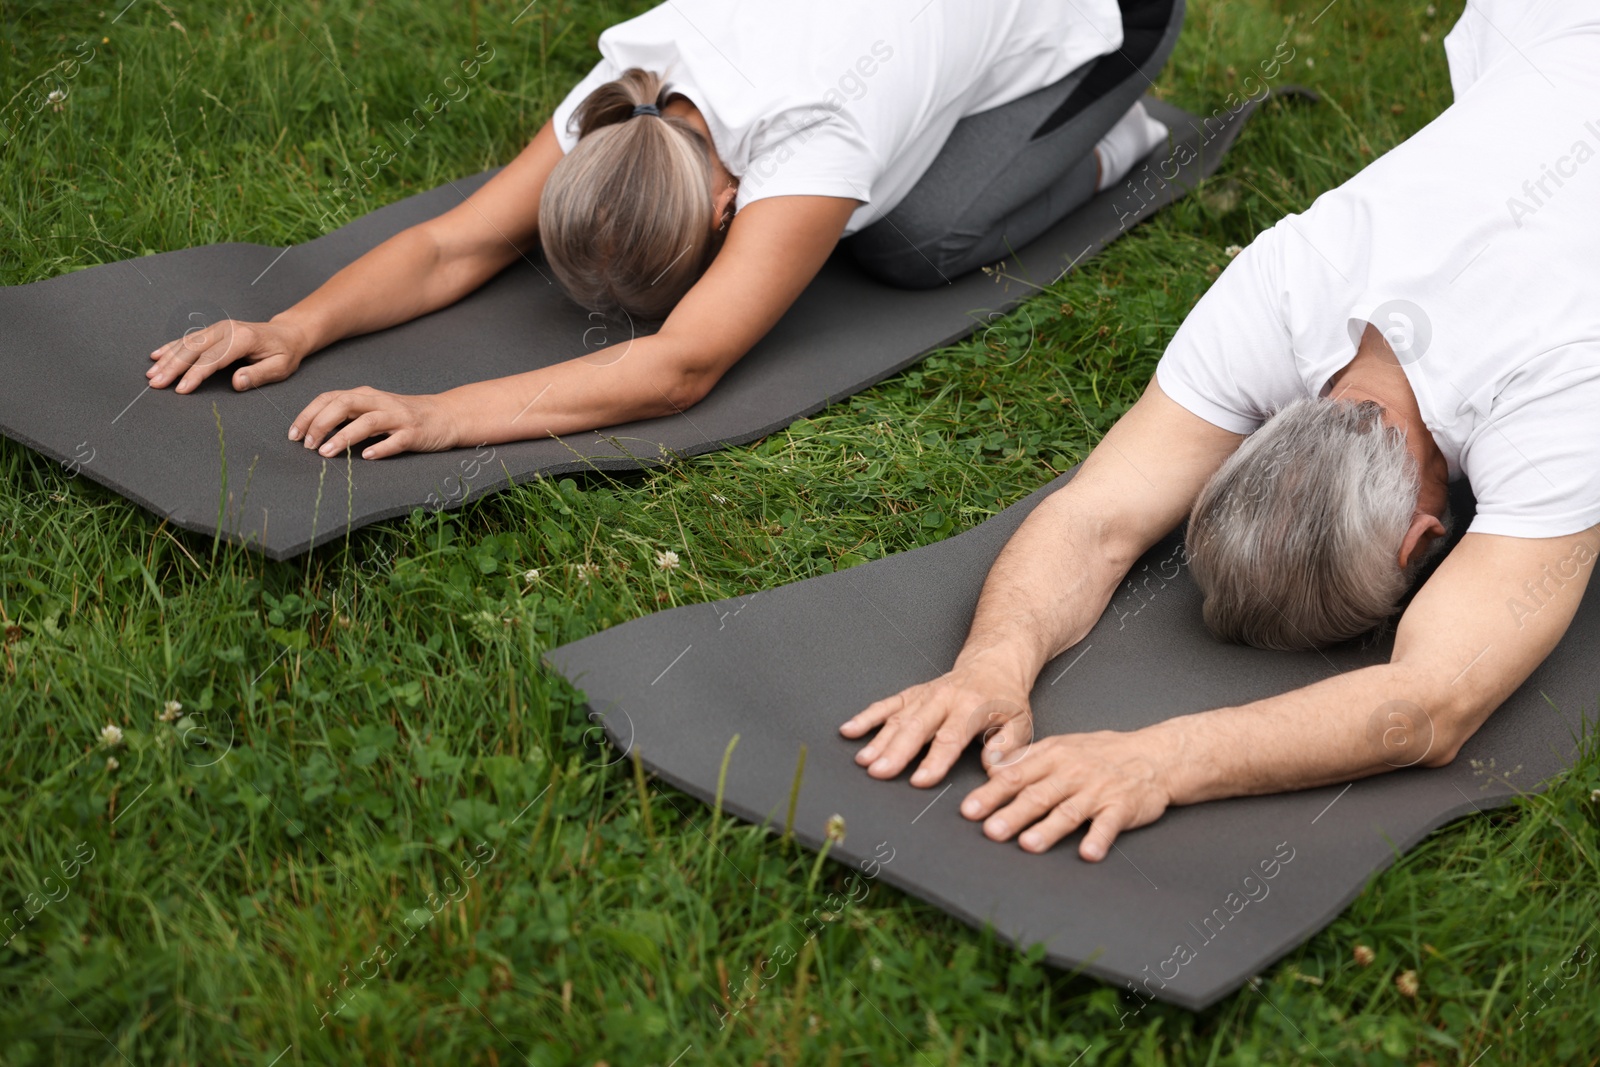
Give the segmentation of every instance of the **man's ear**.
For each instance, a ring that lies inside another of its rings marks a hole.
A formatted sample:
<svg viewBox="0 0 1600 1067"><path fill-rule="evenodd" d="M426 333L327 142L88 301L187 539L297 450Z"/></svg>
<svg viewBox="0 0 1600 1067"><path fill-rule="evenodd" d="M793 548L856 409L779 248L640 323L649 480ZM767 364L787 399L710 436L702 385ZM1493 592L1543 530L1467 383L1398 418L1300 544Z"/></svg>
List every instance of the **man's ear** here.
<svg viewBox="0 0 1600 1067"><path fill-rule="evenodd" d="M1403 539L1398 558L1400 569L1405 570L1412 560L1419 557L1433 539L1445 533L1445 528L1440 519L1432 515L1419 512L1414 515L1409 528Z"/></svg>

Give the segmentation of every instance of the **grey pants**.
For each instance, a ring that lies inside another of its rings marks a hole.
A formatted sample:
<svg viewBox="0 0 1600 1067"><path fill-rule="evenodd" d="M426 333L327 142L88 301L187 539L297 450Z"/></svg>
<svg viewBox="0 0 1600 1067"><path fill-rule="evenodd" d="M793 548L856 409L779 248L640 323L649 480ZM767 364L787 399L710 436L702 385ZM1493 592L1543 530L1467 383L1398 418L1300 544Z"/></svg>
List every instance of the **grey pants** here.
<svg viewBox="0 0 1600 1067"><path fill-rule="evenodd" d="M961 119L929 168L903 200L889 212L842 242L867 273L898 288L932 288L985 264L1006 258L1094 195L1097 170L1093 147L1148 89L1174 47L1184 16L1185 0L1122 0L1125 40L1120 51L1101 56L1053 84L1010 103Z"/></svg>

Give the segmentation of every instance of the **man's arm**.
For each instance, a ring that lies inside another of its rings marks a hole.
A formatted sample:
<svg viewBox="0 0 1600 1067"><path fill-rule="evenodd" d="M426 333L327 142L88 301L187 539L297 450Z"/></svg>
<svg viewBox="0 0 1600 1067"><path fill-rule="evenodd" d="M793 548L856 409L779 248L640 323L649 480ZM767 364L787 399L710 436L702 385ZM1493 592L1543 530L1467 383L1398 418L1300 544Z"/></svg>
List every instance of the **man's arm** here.
<svg viewBox="0 0 1600 1067"><path fill-rule="evenodd" d="M1091 452L1078 474L1031 513L998 557L986 580L968 637L950 673L875 703L840 727L846 737L856 738L881 725L882 729L855 757L877 779L897 776L930 739L933 746L910 781L919 787L938 783L973 738L985 733L986 761L996 764L1031 739L1028 696L1044 663L1083 638L1097 620L1133 562L1184 518L1203 484L1244 438L1216 427L1176 404L1154 382Z"/></svg>
<svg viewBox="0 0 1600 1067"><path fill-rule="evenodd" d="M1078 851L1086 860L1102 859L1119 832L1154 821L1171 805L1333 784L1413 765L1436 767L1448 764L1499 704L1528 677L1564 634L1581 599L1600 546L1600 525L1575 536L1541 539L1467 534L1415 597L1399 624L1391 662L1346 673L1267 700L1170 719L1138 731L1055 736L1033 745L1024 758L997 771L961 805L967 818L986 819L985 834L1002 841L1023 830L1019 843L1030 851L1043 851L1087 821L1092 824Z"/></svg>

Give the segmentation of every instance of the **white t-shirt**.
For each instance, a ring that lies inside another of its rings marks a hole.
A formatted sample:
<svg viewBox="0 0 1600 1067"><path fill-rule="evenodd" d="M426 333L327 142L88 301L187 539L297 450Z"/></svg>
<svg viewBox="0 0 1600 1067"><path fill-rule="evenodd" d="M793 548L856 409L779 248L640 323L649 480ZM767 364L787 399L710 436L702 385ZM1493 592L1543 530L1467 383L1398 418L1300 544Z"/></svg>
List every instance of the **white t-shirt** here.
<svg viewBox="0 0 1600 1067"><path fill-rule="evenodd" d="M1377 325L1397 351L1427 427L1448 462L1451 479L1466 476L1479 503L1471 532L1529 537L1558 537L1600 523L1600 5L1530 0L1474 0L1444 41L1456 101L1431 123L1341 186L1260 234L1224 271L1177 332L1156 369L1161 389L1187 409L1221 428L1245 434L1298 396L1326 394L1329 379L1352 359L1366 322Z"/></svg>
<svg viewBox="0 0 1600 1067"><path fill-rule="evenodd" d="M567 125L577 106L592 90L632 66L660 74L702 111L719 157L740 182L735 209L762 198L786 195L829 195L862 201L843 232L855 233L893 208L925 172L960 118L1008 103L1064 77L1083 64L1122 45L1122 25L1117 0L812 0L803 4L726 0L672 0L602 32L598 41L602 59L559 105L552 116L564 152L577 142Z"/></svg>

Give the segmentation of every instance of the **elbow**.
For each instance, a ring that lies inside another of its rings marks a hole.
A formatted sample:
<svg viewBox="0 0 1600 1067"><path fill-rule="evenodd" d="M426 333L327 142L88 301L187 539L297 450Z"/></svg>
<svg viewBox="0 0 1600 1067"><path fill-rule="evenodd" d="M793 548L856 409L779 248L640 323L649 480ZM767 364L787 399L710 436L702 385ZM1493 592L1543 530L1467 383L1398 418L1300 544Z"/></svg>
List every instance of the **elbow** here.
<svg viewBox="0 0 1600 1067"><path fill-rule="evenodd" d="M660 394L670 409L670 413L680 413L697 404L707 396L717 381L718 375L703 367L688 364L675 367L659 387Z"/></svg>

